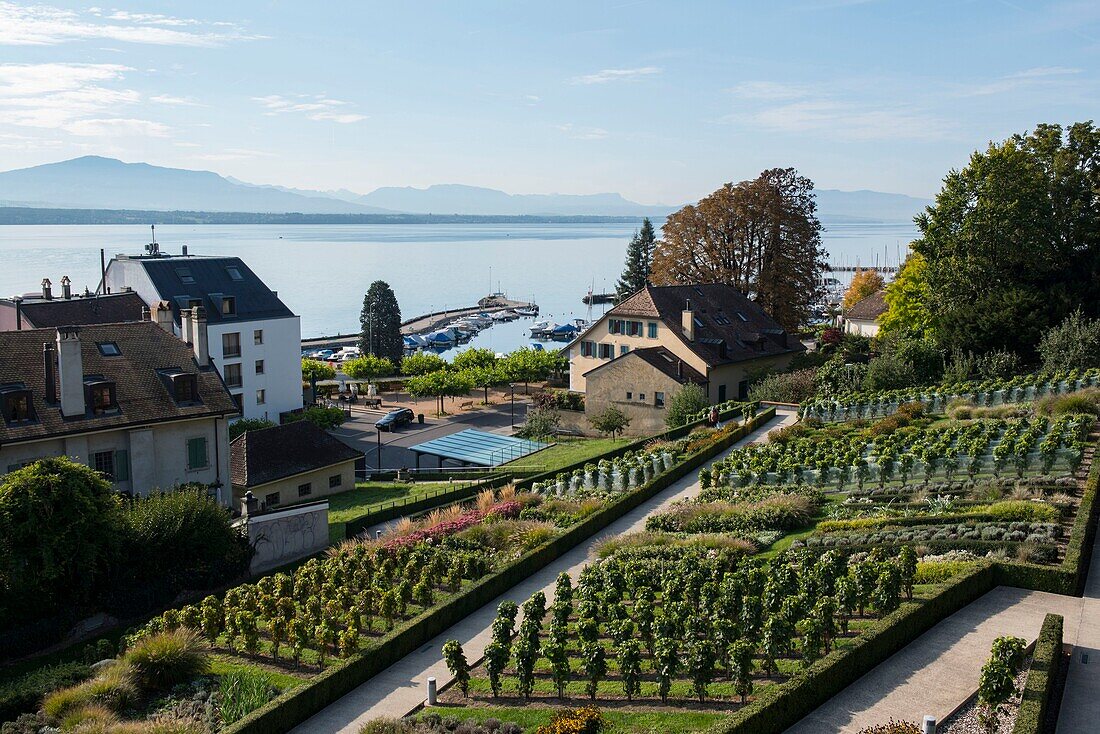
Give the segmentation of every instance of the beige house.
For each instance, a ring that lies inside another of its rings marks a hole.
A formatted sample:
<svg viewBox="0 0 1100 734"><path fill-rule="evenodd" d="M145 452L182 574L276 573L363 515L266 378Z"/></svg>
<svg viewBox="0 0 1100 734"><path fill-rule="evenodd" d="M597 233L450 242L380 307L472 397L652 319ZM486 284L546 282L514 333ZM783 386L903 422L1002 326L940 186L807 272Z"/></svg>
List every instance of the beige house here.
<svg viewBox="0 0 1100 734"><path fill-rule="evenodd" d="M279 426L244 432L230 443L230 468L234 498L238 503L248 492L267 509L317 500L329 495L355 488L355 464L364 454L350 447L309 421L302 420Z"/></svg>
<svg viewBox="0 0 1100 734"><path fill-rule="evenodd" d="M784 368L804 347L798 339L789 335L757 305L734 288L721 284L680 286L647 286L611 309L566 347L570 364L570 389L586 393L586 414L593 415L614 403L631 417L630 433L649 433L664 425L664 408L671 396L690 381L702 386L713 404L747 397L748 374L767 368Z"/></svg>
<svg viewBox="0 0 1100 734"><path fill-rule="evenodd" d="M843 313L843 329L845 333L870 337L876 336L880 330L879 320L888 308L884 298L885 290L879 290L861 300Z"/></svg>
<svg viewBox="0 0 1100 734"><path fill-rule="evenodd" d="M140 495L190 482L210 485L222 503L229 504L228 420L239 412L208 356L205 337L189 346L151 321L136 322L19 330L0 333L0 474L11 472L44 457L68 456L102 473L120 491Z"/></svg>

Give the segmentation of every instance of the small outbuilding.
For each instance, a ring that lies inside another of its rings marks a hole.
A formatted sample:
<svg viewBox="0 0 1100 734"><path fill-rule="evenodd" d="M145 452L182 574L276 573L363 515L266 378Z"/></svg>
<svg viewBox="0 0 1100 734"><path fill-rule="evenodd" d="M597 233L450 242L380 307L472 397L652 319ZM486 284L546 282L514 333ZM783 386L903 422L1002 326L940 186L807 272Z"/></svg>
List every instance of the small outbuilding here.
<svg viewBox="0 0 1100 734"><path fill-rule="evenodd" d="M845 333L870 337L877 336L880 327L879 320L886 311L885 290L881 289L864 298L845 311L843 317L844 321L843 328Z"/></svg>
<svg viewBox="0 0 1100 734"><path fill-rule="evenodd" d="M308 421L302 420L283 425L244 432L230 443L230 470L234 497L238 504L248 491L268 509L280 506L308 502L355 487L355 462L365 455Z"/></svg>

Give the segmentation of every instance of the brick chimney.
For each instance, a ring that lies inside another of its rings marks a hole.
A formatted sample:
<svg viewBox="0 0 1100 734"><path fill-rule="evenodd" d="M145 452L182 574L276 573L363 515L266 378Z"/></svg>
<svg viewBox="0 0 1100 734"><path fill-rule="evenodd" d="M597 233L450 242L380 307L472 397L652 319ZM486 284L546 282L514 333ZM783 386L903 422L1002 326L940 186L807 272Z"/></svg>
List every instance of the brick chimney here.
<svg viewBox="0 0 1100 734"><path fill-rule="evenodd" d="M151 320L159 325L165 331L169 333L173 333L173 318L169 304L165 301L159 301L153 305L151 312Z"/></svg>
<svg viewBox="0 0 1100 734"><path fill-rule="evenodd" d="M73 326L58 327L56 340L59 368L60 398L61 410L63 417L82 417L86 412L83 368L79 327Z"/></svg>
<svg viewBox="0 0 1100 734"><path fill-rule="evenodd" d="M196 359L199 367L204 367L209 365L209 353L208 332L205 309L201 306L195 306L192 310L191 326L193 331L193 346Z"/></svg>
<svg viewBox="0 0 1100 734"><path fill-rule="evenodd" d="M67 300L71 299L72 295L71 290L71 279L67 276L63 276L60 282L62 287L62 297Z"/></svg>
<svg viewBox="0 0 1100 734"><path fill-rule="evenodd" d="M48 278L44 278L41 283L42 291L42 298L46 300L52 300L52 283Z"/></svg>
<svg viewBox="0 0 1100 734"><path fill-rule="evenodd" d="M694 313L690 299L686 299L685 307L682 313L682 328L685 338L689 341L695 341L695 334Z"/></svg>
<svg viewBox="0 0 1100 734"><path fill-rule="evenodd" d="M192 320L192 309L188 308L181 308L180 312L181 322L181 329L180 338L189 345L192 345L194 336Z"/></svg>

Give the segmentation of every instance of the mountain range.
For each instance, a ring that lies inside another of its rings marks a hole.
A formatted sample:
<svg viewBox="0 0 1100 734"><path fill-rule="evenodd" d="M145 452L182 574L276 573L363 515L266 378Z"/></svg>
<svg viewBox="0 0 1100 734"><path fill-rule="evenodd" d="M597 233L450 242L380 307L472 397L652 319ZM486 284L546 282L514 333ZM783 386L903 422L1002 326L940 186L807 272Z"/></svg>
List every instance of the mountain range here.
<svg viewBox="0 0 1100 734"><path fill-rule="evenodd" d="M456 184L433 185L426 188L382 187L364 195L346 190L318 191L248 183L212 172L161 167L143 163L129 163L97 156L84 157L0 173L0 206L63 209L119 209L136 210L324 214L418 214L453 215L663 217L680 207L665 205L642 205L614 193L578 195L560 194L511 194L494 189ZM899 194L870 191L844 191L824 189L816 191L820 218L827 222L862 221L907 222L930 202Z"/></svg>

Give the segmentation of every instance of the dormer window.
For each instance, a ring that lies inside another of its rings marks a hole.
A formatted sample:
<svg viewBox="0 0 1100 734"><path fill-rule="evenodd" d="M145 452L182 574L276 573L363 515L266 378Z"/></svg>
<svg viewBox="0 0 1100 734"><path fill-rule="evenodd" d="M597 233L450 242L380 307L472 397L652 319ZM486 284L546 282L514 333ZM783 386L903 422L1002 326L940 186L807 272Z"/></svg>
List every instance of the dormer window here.
<svg viewBox="0 0 1100 734"><path fill-rule="evenodd" d="M197 375L193 373L171 370L160 373L170 394L177 405L185 407L201 404L197 383Z"/></svg>
<svg viewBox="0 0 1100 734"><path fill-rule="evenodd" d="M94 415L104 415L118 410L115 382L98 376L92 376L85 379L84 384L86 404Z"/></svg>
<svg viewBox="0 0 1100 734"><path fill-rule="evenodd" d="M193 284L195 281L190 269L180 267L182 268L176 268L175 271L181 282L185 284Z"/></svg>
<svg viewBox="0 0 1100 734"><path fill-rule="evenodd" d="M236 302L235 297L230 296L222 297L222 307L221 311L223 315L230 316L235 316L237 312L236 309Z"/></svg>
<svg viewBox="0 0 1100 734"><path fill-rule="evenodd" d="M33 422L35 418L31 391L22 383L13 383L5 385L0 385L0 410L7 425L18 425Z"/></svg>

